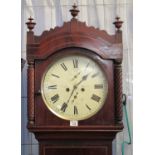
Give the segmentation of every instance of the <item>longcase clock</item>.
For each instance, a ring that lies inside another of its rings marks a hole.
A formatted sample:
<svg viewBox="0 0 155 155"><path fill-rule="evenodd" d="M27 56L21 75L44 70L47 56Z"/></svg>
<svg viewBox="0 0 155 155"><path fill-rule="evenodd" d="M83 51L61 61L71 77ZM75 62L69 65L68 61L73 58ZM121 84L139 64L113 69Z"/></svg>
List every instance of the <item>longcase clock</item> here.
<svg viewBox="0 0 155 155"><path fill-rule="evenodd" d="M84 23L77 20L76 17L79 11L75 5L70 11L73 17L70 22L65 22L62 27L57 27L48 31L45 31L39 36L34 35L33 29L35 25L32 18L26 23L28 27L27 38L28 86L28 129L35 134L35 136L39 143L39 155L106 155L112 155L112 143L117 133L123 129L122 118L122 77L121 73L122 51L122 33L120 29L122 22L117 17L114 23L116 30L115 35L109 35L106 31L97 29L93 27L89 27Z"/></svg>

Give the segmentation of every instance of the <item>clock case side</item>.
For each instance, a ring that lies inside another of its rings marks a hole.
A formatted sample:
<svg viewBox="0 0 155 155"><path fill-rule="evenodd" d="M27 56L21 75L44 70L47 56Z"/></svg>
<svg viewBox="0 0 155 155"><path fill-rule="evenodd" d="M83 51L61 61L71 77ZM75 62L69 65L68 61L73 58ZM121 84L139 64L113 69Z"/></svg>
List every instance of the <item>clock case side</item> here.
<svg viewBox="0 0 155 155"><path fill-rule="evenodd" d="M35 92L35 84L34 80L35 74L35 62L39 60L44 61L49 57L58 51L67 48L84 48L92 51L104 59L113 61L114 65L114 70L113 68L114 76L114 83L115 117L115 125L110 127L105 126L105 130L112 130L121 131L123 127L122 120L122 104L121 100L122 96L122 77L121 72L122 68L121 66L123 54L122 49L122 34L121 30L117 30L115 35L110 35L105 31L86 26L86 24L77 20L77 19L73 18L70 22L65 22L62 27L57 27L48 31L44 31L41 36L35 36L32 30L27 33L27 50L28 72L28 127L31 131L36 130L35 125L35 104L36 104L34 100L36 95L40 95L40 92Z"/></svg>

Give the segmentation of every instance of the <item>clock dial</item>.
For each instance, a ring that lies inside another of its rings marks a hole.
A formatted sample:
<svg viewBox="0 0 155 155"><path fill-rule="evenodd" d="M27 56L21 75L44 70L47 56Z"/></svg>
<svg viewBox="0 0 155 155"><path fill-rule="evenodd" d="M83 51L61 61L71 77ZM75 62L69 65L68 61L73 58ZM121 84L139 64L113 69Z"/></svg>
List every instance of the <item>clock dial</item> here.
<svg viewBox="0 0 155 155"><path fill-rule="evenodd" d="M105 74L98 64L92 59L86 56L80 55L69 55L58 59L51 64L46 71L42 79L41 89L42 97L47 107L57 116L67 120L83 120L88 118L96 114L102 107L104 105L108 90L108 86L107 81Z"/></svg>

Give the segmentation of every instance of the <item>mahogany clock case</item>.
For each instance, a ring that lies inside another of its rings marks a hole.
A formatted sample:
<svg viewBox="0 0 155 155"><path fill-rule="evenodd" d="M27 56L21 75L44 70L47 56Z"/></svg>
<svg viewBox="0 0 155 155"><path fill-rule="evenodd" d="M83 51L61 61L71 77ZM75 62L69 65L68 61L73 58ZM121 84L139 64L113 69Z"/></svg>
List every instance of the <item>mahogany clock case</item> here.
<svg viewBox="0 0 155 155"><path fill-rule="evenodd" d="M93 116L85 120L79 121L79 126L91 126L114 125L115 121L115 115L114 110L115 112L114 95L114 86L113 79L114 81L113 68L113 61L109 59L109 60L104 59L100 56L94 52L83 48L74 47L71 48L65 48L58 51L57 51L45 59L37 60L35 62L35 89L34 87L35 92L40 92L41 88L41 81L44 74L49 67L50 66L58 59L71 54L74 55L84 55L92 59L99 64L100 67L105 74L108 84L108 92L105 103L99 112L98 112ZM36 93L35 98L35 126L53 127L56 126L69 126L70 122L62 119L54 115L46 106L42 98L41 94Z"/></svg>
<svg viewBox="0 0 155 155"><path fill-rule="evenodd" d="M30 16L29 21L26 23L29 30L27 33L27 43L28 81L28 129L35 134L35 136L39 143L39 154L42 155L96 155L94 154L103 155L112 155L112 142L118 132L122 131L123 127L122 118L122 69L121 65L123 56L122 35L122 31L120 29L123 22L117 17L114 23L117 32L113 35L109 35L105 30L100 30L93 27L89 27L84 23L77 20L76 17L79 11L74 4L73 9L70 10L73 17L70 22L64 22L63 27L57 27L48 31L45 31L39 36L34 35L33 29L35 24L36 24ZM93 116L85 120L79 121L78 126L70 126L70 121L64 120L54 115L46 106L43 101L41 94L41 84L42 78L48 67L59 58L71 54L79 55L82 54L92 59L98 64L105 74L108 84L108 92L105 103L101 109Z"/></svg>

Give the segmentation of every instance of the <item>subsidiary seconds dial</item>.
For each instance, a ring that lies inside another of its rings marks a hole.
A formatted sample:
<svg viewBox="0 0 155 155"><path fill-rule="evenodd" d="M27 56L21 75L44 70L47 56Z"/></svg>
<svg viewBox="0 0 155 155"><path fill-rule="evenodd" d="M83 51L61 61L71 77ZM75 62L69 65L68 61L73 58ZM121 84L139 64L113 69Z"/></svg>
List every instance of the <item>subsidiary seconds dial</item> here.
<svg viewBox="0 0 155 155"><path fill-rule="evenodd" d="M76 55L72 55L64 56L54 61L48 68L45 72L42 78L41 89L42 97L45 103L49 110L59 117L63 119L70 120L83 120L88 118L96 114L103 106L105 102L108 90L108 86L106 77L104 72L98 64L92 59L86 56L82 55Z"/></svg>

